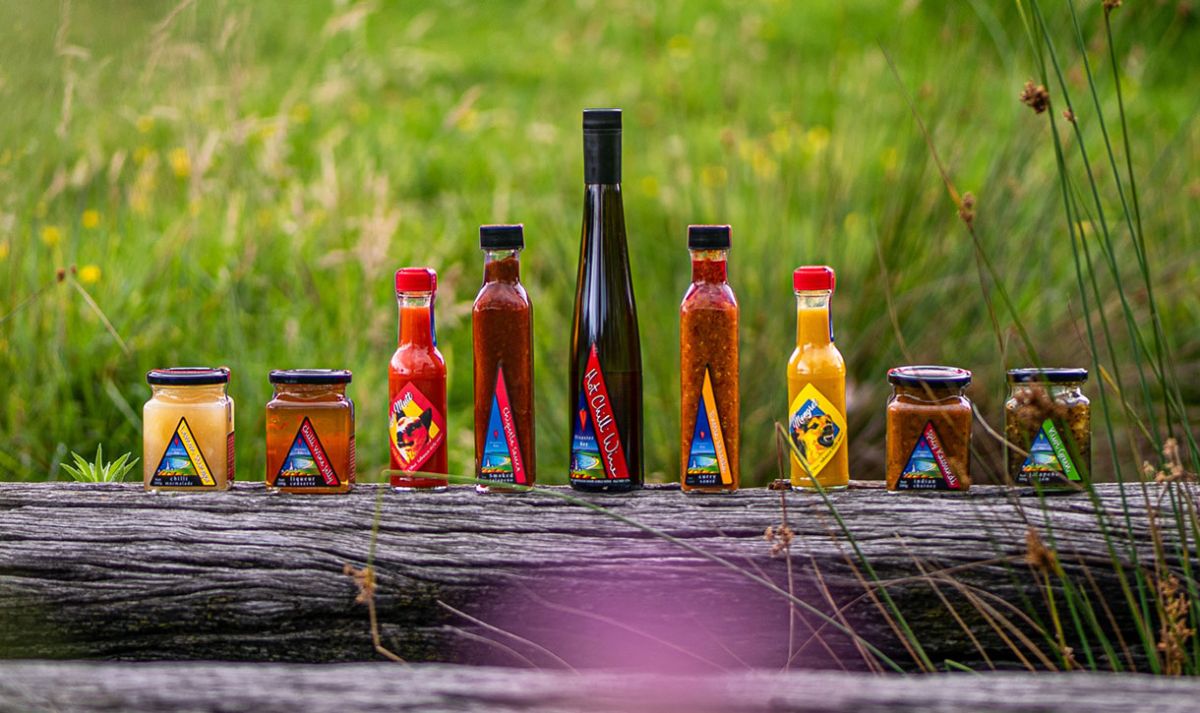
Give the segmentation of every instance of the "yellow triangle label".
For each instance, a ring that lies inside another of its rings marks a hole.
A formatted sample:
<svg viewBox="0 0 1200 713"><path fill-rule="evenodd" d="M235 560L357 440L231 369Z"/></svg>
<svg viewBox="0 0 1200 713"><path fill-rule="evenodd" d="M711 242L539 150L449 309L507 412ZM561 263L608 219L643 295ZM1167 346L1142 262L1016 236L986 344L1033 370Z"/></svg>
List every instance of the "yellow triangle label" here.
<svg viewBox="0 0 1200 713"><path fill-rule="evenodd" d="M211 471L185 418L181 418L151 479L151 486L170 487L214 487L216 483Z"/></svg>
<svg viewBox="0 0 1200 713"><path fill-rule="evenodd" d="M815 478L834 456L845 441L846 435L846 425L844 416L822 392L809 382L800 392L792 402L789 409L789 433L798 450L806 463L808 474Z"/></svg>

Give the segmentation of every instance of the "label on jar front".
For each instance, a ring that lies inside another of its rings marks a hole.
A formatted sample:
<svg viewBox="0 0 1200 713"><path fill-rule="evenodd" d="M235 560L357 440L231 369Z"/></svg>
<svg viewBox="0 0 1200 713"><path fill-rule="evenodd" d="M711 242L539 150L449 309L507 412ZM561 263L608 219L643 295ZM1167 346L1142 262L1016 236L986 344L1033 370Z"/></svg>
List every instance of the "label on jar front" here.
<svg viewBox="0 0 1200 713"><path fill-rule="evenodd" d="M340 484L336 471L309 418L305 417L299 427L292 444L276 475L274 485L278 487L308 488L313 487L335 487Z"/></svg>
<svg viewBox="0 0 1200 713"><path fill-rule="evenodd" d="M389 436L393 468L399 470L418 471L431 459L445 437L445 418L418 388L409 382L400 390L392 401L389 413Z"/></svg>
<svg viewBox="0 0 1200 713"><path fill-rule="evenodd" d="M1081 476L1072 459L1062 437L1051 419L1046 419L1042 425L1030 448L1030 452L1023 465L1016 481L1023 484L1061 482L1065 480L1080 481Z"/></svg>
<svg viewBox="0 0 1200 713"><path fill-rule="evenodd" d="M161 487L214 487L216 483L211 471L198 445L185 416L179 422L152 476L150 485Z"/></svg>
<svg viewBox="0 0 1200 713"><path fill-rule="evenodd" d="M573 432L569 478L583 480L629 480L629 474L617 424L599 361L597 347L592 344L579 393L577 413L573 423Z"/></svg>
<svg viewBox="0 0 1200 713"><path fill-rule="evenodd" d="M789 432L796 447L807 463L809 474L814 477L828 464L845 441L846 425L844 416L822 392L810 383L799 392L789 408Z"/></svg>
<svg viewBox="0 0 1200 713"><path fill-rule="evenodd" d="M732 485L732 476L719 417L719 409L712 385L710 372L706 366L702 389L698 403L694 430L688 453L688 458L684 484L690 486Z"/></svg>
<svg viewBox="0 0 1200 713"><path fill-rule="evenodd" d="M502 366L498 370L481 462L480 479L506 483L527 484L527 479L517 435L516 424L507 389Z"/></svg>
<svg viewBox="0 0 1200 713"><path fill-rule="evenodd" d="M957 490L961 488L961 481L953 471L937 431L932 422L927 422L911 453L909 458L899 477L896 486L896 490Z"/></svg>

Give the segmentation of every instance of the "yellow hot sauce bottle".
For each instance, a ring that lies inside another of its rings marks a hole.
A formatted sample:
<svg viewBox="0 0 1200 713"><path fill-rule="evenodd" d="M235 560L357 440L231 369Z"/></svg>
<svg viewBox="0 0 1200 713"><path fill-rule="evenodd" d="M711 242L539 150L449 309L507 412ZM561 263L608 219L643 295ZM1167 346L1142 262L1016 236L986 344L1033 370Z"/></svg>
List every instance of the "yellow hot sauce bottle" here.
<svg viewBox="0 0 1200 713"><path fill-rule="evenodd" d="M847 426L845 416L845 387L846 371L844 359L834 343L830 304L835 285L835 272L828 266L801 266L794 271L793 281L797 304L797 333L796 348L789 359L787 375L789 404L787 428L792 441L802 458L792 452L790 476L792 486L806 488L845 488L849 482Z"/></svg>

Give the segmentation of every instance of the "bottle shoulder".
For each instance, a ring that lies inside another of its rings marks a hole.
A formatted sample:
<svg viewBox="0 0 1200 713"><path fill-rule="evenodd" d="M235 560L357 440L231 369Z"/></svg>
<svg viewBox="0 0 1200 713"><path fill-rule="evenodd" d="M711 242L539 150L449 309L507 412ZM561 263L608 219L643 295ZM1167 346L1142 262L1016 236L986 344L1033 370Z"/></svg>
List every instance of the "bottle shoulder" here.
<svg viewBox="0 0 1200 713"><path fill-rule="evenodd" d="M735 295L728 283L700 282L695 282L690 284L683 297L681 308L684 312L706 310L728 311L738 309L738 303Z"/></svg>
<svg viewBox="0 0 1200 713"><path fill-rule="evenodd" d="M845 359L834 342L826 345L797 345L789 358L788 367L790 371L802 374L812 375L826 373L846 374Z"/></svg>
<svg viewBox="0 0 1200 713"><path fill-rule="evenodd" d="M494 311L516 312L531 309L531 304L527 291L520 282L497 282L485 282L480 289L474 301L472 310L473 314Z"/></svg>

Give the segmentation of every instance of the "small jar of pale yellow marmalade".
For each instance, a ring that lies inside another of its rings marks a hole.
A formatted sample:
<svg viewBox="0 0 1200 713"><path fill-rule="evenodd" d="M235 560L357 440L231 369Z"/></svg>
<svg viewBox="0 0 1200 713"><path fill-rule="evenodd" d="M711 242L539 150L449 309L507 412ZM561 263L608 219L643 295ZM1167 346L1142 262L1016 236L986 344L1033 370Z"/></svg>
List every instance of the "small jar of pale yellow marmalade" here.
<svg viewBox="0 0 1200 713"><path fill-rule="evenodd" d="M144 408L144 441L143 462L145 489L150 490L225 490L234 479L234 403L226 391L230 373L226 368L184 367L151 370L146 377L154 393Z"/></svg>
<svg viewBox="0 0 1200 713"><path fill-rule="evenodd" d="M299 369L271 371L268 378L274 387L274 396L266 407L266 484L268 488L297 493L344 493L349 491L355 479L355 445L354 404L345 393L352 376L349 370Z"/></svg>

